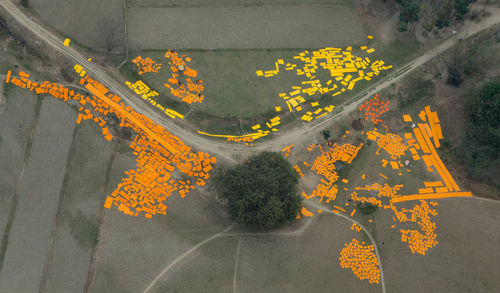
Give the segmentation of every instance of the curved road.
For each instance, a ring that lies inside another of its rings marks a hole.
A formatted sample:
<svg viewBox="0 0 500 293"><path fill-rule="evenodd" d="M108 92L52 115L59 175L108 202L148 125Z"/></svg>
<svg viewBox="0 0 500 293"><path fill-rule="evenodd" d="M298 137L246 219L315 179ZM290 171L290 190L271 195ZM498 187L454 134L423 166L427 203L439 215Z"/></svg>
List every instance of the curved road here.
<svg viewBox="0 0 500 293"><path fill-rule="evenodd" d="M241 144L237 144L224 141L219 141L206 137L185 129L180 125L153 109L122 83L111 76L100 66L91 62L74 48L63 46L63 38L46 29L38 22L29 18L14 4L8 0L0 0L0 5L19 23L53 48L75 62L83 66L85 70L96 78L103 84L119 96L136 111L148 117L152 120L183 140L186 144L201 150L213 153L230 162L236 162L235 157L243 157L256 151L269 150L275 150L298 139L304 140L310 140L315 136L317 128L325 127L325 124L335 122L346 114L356 109L358 105L371 97L373 93L378 92L403 78L414 70L451 47L460 39L465 39L500 22L500 8L489 7L492 15L478 23L467 22L462 31L452 38L448 39L400 68L406 71L400 70L375 83L359 95L354 97L341 106L346 105L340 113L310 123L301 128L293 129L271 139L260 143L256 143L250 147Z"/></svg>
<svg viewBox="0 0 500 293"><path fill-rule="evenodd" d="M478 23L468 22L461 32L403 66L397 71L376 83L344 104L343 110L339 113L308 124L301 128L297 128L283 133L279 136L250 147L237 144L213 140L185 129L181 126L150 107L140 99L123 84L112 77L100 66L91 62L74 48L63 46L63 39L28 17L14 4L8 0L0 0L0 5L11 17L54 49L73 61L83 66L86 71L91 74L107 87L119 96L136 111L147 116L155 122L183 140L186 144L212 153L231 162L236 162L234 156L245 156L252 152L280 148L284 145L299 140L310 140L316 133L316 129L336 121L357 108L359 104L370 98L374 92L378 92L396 82L414 70L453 46L458 40L467 38L500 22L500 9L491 7L492 15ZM156 277L144 291L149 291L160 277L179 261L207 242L222 235L232 227L232 225L225 230L206 239L186 252L173 262L166 266L162 272ZM365 231L374 245L380 268L382 292L386 292L383 272L377 244L366 228L356 221L344 215L339 215L357 224ZM330 213L332 212L320 206L312 205Z"/></svg>

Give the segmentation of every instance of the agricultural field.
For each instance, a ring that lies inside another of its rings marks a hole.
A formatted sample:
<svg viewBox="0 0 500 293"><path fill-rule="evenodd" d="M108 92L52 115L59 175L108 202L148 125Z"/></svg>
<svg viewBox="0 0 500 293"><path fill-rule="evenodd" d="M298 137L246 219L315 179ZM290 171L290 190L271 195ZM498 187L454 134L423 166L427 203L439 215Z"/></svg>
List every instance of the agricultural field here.
<svg viewBox="0 0 500 293"><path fill-rule="evenodd" d="M0 291L21 291L30 292L37 291L39 285L42 280L47 253L50 246L52 229L60 197L60 192L63 181L66 162L71 144L74 125L69 121L74 121L76 115L69 107L50 99L45 99L41 108L28 161L24 169L18 192L17 205L8 239L7 246L0 276Z"/></svg>
<svg viewBox="0 0 500 293"><path fill-rule="evenodd" d="M209 0L205 1L199 0L132 0L128 2L130 7L194 7L217 6L242 6L246 7L255 6L260 6L268 4L279 5L315 4L343 4L347 2L344 0L328 0L324 1L316 0L255 0Z"/></svg>
<svg viewBox="0 0 500 293"><path fill-rule="evenodd" d="M355 11L345 4L337 5L315 4L313 5L269 5L245 7L241 6L190 8L136 8L129 10L129 37L131 42L144 49L161 49L165 48L176 49L241 49L270 48L317 48L329 46L334 39L337 46L360 43L365 37L363 29Z"/></svg>
<svg viewBox="0 0 500 293"><path fill-rule="evenodd" d="M46 279L42 289L46 292L61 292L65 291L78 292L84 291L95 246L98 240L99 222L105 196L108 191L107 186L108 175L113 163L113 145L108 143L102 136L97 127L89 124L83 124L76 127L65 176L57 218L53 244L51 250Z"/></svg>
<svg viewBox="0 0 500 293"><path fill-rule="evenodd" d="M44 21L63 35L69 36L84 46L102 50L106 42L106 36L109 36L111 32L116 33L117 38L121 46L116 47L122 47L124 43L124 22L122 0L109 0L103 1L99 0L83 1L73 0L69 1L53 0L30 0L30 4L35 13Z"/></svg>
<svg viewBox="0 0 500 293"><path fill-rule="evenodd" d="M0 184L2 191L0 197L0 232L3 239L9 220L11 209L25 161L26 152L29 151L32 133L36 118L37 102L33 96L17 89L12 89L7 97L4 91L1 96L0 107L0 174ZM2 260L4 256L4 250L0 256Z"/></svg>

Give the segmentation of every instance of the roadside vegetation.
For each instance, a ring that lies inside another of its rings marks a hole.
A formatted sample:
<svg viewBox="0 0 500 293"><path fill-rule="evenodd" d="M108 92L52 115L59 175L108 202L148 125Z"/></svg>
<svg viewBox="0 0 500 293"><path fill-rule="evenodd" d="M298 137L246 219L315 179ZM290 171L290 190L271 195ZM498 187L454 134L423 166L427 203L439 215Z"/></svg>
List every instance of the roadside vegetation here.
<svg viewBox="0 0 500 293"><path fill-rule="evenodd" d="M453 0L437 1L433 4L431 1L419 0L395 0L400 6L399 24L398 31L403 32L408 31L410 25L415 23L421 19L421 15L426 15L424 27L428 30L432 30L433 26L439 29L446 27L449 27L452 22L456 20L462 20L469 11L471 6L476 0ZM428 12L421 11L423 7L428 8ZM433 6L437 4L437 8Z"/></svg>
<svg viewBox="0 0 500 293"><path fill-rule="evenodd" d="M297 191L298 175L293 169L290 163L281 156L281 154L273 152L263 152L228 170L217 178L216 185L222 197L227 200L227 211L230 218L239 223L251 227L269 229L281 227L293 221L298 213L301 205L301 198Z"/></svg>

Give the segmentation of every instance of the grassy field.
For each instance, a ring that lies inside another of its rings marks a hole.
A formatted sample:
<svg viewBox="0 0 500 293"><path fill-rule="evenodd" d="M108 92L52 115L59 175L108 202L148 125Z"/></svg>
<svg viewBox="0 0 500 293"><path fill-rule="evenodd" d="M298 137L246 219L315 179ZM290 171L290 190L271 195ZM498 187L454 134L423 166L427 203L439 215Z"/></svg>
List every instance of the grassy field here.
<svg viewBox="0 0 500 293"><path fill-rule="evenodd" d="M37 103L35 98L30 93L16 89L12 89L8 97L2 93L0 109L0 184L2 192L0 192L0 234L3 239L7 226L11 209L18 184L20 175L24 164L26 152L30 145L33 126L36 115ZM0 252L0 265L3 258L3 252Z"/></svg>
<svg viewBox="0 0 500 293"><path fill-rule="evenodd" d="M291 71L282 71L279 75L269 78L260 77L255 74L256 71L273 67L275 60L281 58L292 61L294 56L302 51L297 49L291 50L223 50L217 51L195 50L179 51L193 59L188 65L198 71L198 78L204 81L206 88L204 92L206 98L202 103L190 104L194 109L212 114L216 116L225 118L232 117L238 117L243 119L252 118L273 110L276 105L286 106L278 95L279 92L285 92L290 90L291 86L299 84L302 79ZM149 85L164 95L163 99L178 99L174 97L170 98L169 89L164 86L170 76L170 69L166 67L157 74L146 74L142 76ZM146 51L145 55L157 61L166 63L165 51Z"/></svg>
<svg viewBox="0 0 500 293"><path fill-rule="evenodd" d="M352 6L341 4L316 4L312 5L285 5L241 6L210 6L198 8L134 8L129 10L129 39L141 49L161 49L165 48L178 49L243 49L266 48L316 48L328 46L334 39L337 46L341 46L360 43L366 38L359 18Z"/></svg>
<svg viewBox="0 0 500 293"><path fill-rule="evenodd" d="M292 58L305 50L298 49L269 49L265 50L182 50L178 52L191 58L190 66L198 71L198 78L204 81L205 91L205 99L202 103L184 104L177 98L172 96L169 91L164 85L171 76L169 68L163 67L157 74L149 73L138 76L135 64L127 63L120 72L130 81L141 79L161 95L156 99L159 103L175 109L184 114L190 113L188 119L197 127L208 132L240 133L240 120L244 130L248 131L253 124L262 122L275 116L274 106L280 106L286 110L286 105L278 95L282 92L290 92L292 86L300 85L301 81L306 80L303 76L298 76L292 71L282 71L277 75L269 78L259 77L254 72L258 70L270 70L277 59L302 65ZM396 39L393 44L399 50L394 50L376 41L368 41L364 43L377 49L374 54L367 54L358 49L353 48L353 54L362 57L369 57L374 60L383 60L388 64L392 64L396 69L405 62L416 55L423 48L417 43L412 43L408 40L402 39ZM361 81L357 83L353 90L334 97L327 94L320 98L320 104L325 105L339 105L361 93L368 87L387 74L391 74L395 70L388 70L375 77L370 81ZM141 53L142 56L151 58L157 62L167 65L164 56L165 50L146 50ZM326 71L318 71L318 78L324 83L331 78Z"/></svg>
<svg viewBox="0 0 500 293"><path fill-rule="evenodd" d="M208 243L195 253L190 258L174 267L160 281L157 289L151 292L206 292L206 288L213 288L213 292L233 292L233 286L240 292L322 292L331 291L334 287L337 292L380 292L380 286L356 279L350 270L341 268L338 260L340 251L344 245L353 238L361 239L358 234L349 229L350 223L339 217L325 213L314 219L312 224L299 235L277 235L278 231L267 235L254 235L222 237Z"/></svg>
<svg viewBox="0 0 500 293"><path fill-rule="evenodd" d="M36 292L42 278L58 203L68 154L71 145L71 141L76 115L69 107L52 99L45 99L42 106L38 123L34 137L29 160L25 168L19 191L18 201L14 218L9 236L7 248L0 277L0 292Z"/></svg>
<svg viewBox="0 0 500 293"><path fill-rule="evenodd" d="M478 199L450 198L438 200L439 204L436 208L439 214L435 218L438 245L430 250L428 254L424 256L412 254L406 244L400 241L401 237L397 230L388 228L379 230L378 238L385 243L380 248L388 292L495 292L500 285L498 278L500 271L498 264L500 260L498 252L498 243L500 243L500 232L499 203L487 202ZM392 223L391 215L384 213L378 213L376 222L387 227Z"/></svg>
<svg viewBox="0 0 500 293"><path fill-rule="evenodd" d="M107 174L111 164L113 144L104 139L98 126L91 122L87 122L80 125L76 128L66 171L62 195L54 241L49 261L47 277L44 287L44 292L82 292L86 283L93 250L97 242L99 216L106 194Z"/></svg>
<svg viewBox="0 0 500 293"><path fill-rule="evenodd" d="M189 66L197 70L198 74L197 78L203 80L206 88L204 92L205 98L204 102L189 105L194 109L218 117L224 118L237 117L243 119L252 119L273 111L275 106L280 106L286 110L286 103L277 95L282 92L287 93L291 91L293 86L298 86L308 78L296 75L294 71L281 71L278 75L266 78L255 75L256 70L268 70L272 69L277 59L282 59L286 62L302 65L303 63L292 58L305 50L297 49L272 49L266 50L183 50L178 52L192 58ZM170 95L170 91L164 85L170 77L170 69L166 67L161 69L157 74L149 73L138 76L133 74L136 70L135 65L130 63L121 70L127 78L132 80L140 78L157 91L162 94L158 99L159 103L167 104L171 100L181 100ZM371 81L359 81L353 90L334 97L327 94L321 99L321 103L339 105L359 93L380 77L376 77ZM353 55L383 60L387 57L399 62L402 56L394 56L381 50L374 54L370 55L355 49ZM151 58L157 62L166 65L165 52L157 50L148 50L143 52L143 56ZM317 76L324 84L331 78L327 71L319 70Z"/></svg>
<svg viewBox="0 0 500 293"><path fill-rule="evenodd" d="M43 20L65 36L76 40L80 43L86 46L96 48L102 46L101 35L106 32L102 28L104 24L109 24L109 20L117 24L116 28L119 35L123 36L123 29L124 25L122 4L122 0L109 0L103 1L97 0L83 1L73 0L69 1L65 0L31 0L30 4L39 16ZM111 26L104 26L109 28Z"/></svg>

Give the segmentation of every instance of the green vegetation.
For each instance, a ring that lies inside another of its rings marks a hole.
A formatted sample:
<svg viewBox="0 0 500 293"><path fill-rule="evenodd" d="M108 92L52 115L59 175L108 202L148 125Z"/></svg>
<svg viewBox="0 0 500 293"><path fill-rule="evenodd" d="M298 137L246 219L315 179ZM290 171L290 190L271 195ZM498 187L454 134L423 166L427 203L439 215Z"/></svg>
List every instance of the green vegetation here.
<svg viewBox="0 0 500 293"><path fill-rule="evenodd" d="M71 234L80 246L84 248L92 248L96 245L97 241L98 233L98 224L95 219L86 217L81 211L77 211L75 215L70 215L68 223L70 228Z"/></svg>
<svg viewBox="0 0 500 293"><path fill-rule="evenodd" d="M408 28L408 23L411 23L416 22L420 19L418 14L420 10L419 4L414 1L410 1L398 0L398 1L402 7L399 18L400 20L400 25L398 28L399 31L402 32L406 31Z"/></svg>
<svg viewBox="0 0 500 293"><path fill-rule="evenodd" d="M458 46L452 53L451 56L448 60L447 65L448 76L447 83L456 87L460 86L462 84L466 77L471 76L474 74L478 74L484 66L484 63L487 57L481 55L481 47L473 44L468 45Z"/></svg>
<svg viewBox="0 0 500 293"><path fill-rule="evenodd" d="M494 182L493 179L497 173L492 169L498 166L500 156L498 152L500 144L500 81L486 83L477 94L471 96L467 102L467 128L465 137L463 143L463 154L469 175L473 178L480 179L484 178L489 181L498 186L498 182Z"/></svg>
<svg viewBox="0 0 500 293"><path fill-rule="evenodd" d="M331 137L329 130L325 129L326 130L322 130L321 133L326 141L327 140Z"/></svg>
<svg viewBox="0 0 500 293"><path fill-rule="evenodd" d="M228 214L231 219L237 222L248 226L260 228L276 228L289 223L294 219L299 211L301 199L297 192L298 175L293 169L290 163L282 157L280 153L270 152L264 152L256 156L249 158L246 162L239 164L223 173L216 180L217 188L220 192L223 198L227 199L228 210Z"/></svg>
<svg viewBox="0 0 500 293"><path fill-rule="evenodd" d="M476 0L450 0L443 3L437 12L433 25L439 28L448 27L453 19L462 19L469 11L470 5Z"/></svg>
<svg viewBox="0 0 500 293"><path fill-rule="evenodd" d="M360 212L361 214L366 215L371 215L375 213L378 209L378 206L372 204L367 202L362 202L364 203L358 203L357 208Z"/></svg>
<svg viewBox="0 0 500 293"><path fill-rule="evenodd" d="M24 8L28 8L29 6L29 0L21 0L21 4Z"/></svg>
<svg viewBox="0 0 500 293"><path fill-rule="evenodd" d="M440 1L439 9L435 9L433 20L429 23L425 24L424 27L430 31L434 25L439 28L448 27L453 19L461 19L469 12L469 8L475 0L447 0L445 1ZM429 5L421 0L396 0L401 6L400 17L399 15L400 23L398 30L401 32L408 31L408 23L413 23L419 20L420 5L422 2L422 7Z"/></svg>

